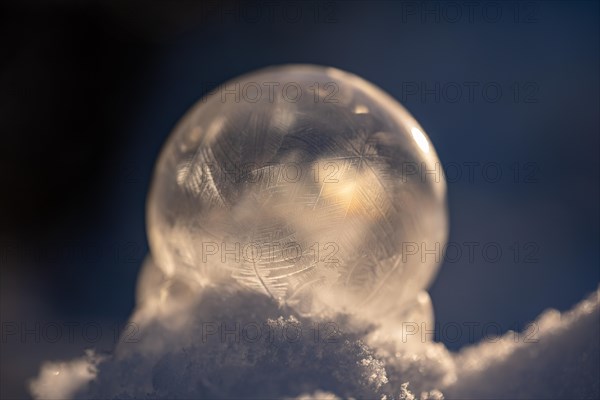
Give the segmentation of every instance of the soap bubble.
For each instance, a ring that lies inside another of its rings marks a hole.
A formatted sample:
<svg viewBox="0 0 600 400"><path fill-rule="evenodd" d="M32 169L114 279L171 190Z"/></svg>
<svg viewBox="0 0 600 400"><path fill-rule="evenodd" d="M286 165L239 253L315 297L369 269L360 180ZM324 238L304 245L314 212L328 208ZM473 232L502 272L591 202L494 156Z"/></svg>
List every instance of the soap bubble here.
<svg viewBox="0 0 600 400"><path fill-rule="evenodd" d="M437 155L423 129L405 109L382 90L354 75L333 68L300 65L266 68L237 78L217 88L191 108L175 128L163 149L157 164L148 201L148 231L153 258L165 275L200 285L238 285L261 292L306 314L316 315L326 309L370 315L386 313L411 303L430 282L436 273L447 234L446 186Z"/></svg>

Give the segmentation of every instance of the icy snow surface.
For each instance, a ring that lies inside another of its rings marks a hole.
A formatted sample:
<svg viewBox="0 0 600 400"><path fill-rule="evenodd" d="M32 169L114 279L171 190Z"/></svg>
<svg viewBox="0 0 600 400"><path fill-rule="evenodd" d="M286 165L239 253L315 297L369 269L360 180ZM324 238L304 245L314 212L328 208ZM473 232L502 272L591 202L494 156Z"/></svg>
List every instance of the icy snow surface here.
<svg viewBox="0 0 600 400"><path fill-rule="evenodd" d="M238 288L208 288L199 296L184 282L168 280L148 261L141 276L138 291L138 307L131 319L140 329L135 338L124 338L112 355L99 355L89 351L79 359L66 362L49 362L42 366L39 376L31 382L30 389L35 398L85 399L106 398L274 398L331 399L336 398L441 399L554 398L558 399L599 398L599 319L598 290L570 311L562 314L555 310L547 310L536 321L537 331L518 334L510 332L498 340L484 342L452 354L441 344L422 340L398 331L397 337L377 335L379 327L342 315L320 320L300 316L259 293ZM160 291L147 289L160 286ZM520 340L525 336L534 340Z"/></svg>

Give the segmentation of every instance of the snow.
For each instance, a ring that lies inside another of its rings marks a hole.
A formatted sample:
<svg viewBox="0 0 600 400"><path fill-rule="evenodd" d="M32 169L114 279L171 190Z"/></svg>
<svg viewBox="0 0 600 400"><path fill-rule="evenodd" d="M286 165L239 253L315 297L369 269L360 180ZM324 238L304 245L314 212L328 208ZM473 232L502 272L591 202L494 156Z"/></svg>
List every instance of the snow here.
<svg viewBox="0 0 600 400"><path fill-rule="evenodd" d="M138 307L130 320L140 328L135 340L124 338L111 355L97 355L91 350L81 358L67 362L52 362L42 365L39 375L30 384L31 394L38 399L145 398L267 398L324 399L347 398L406 399L598 398L600 391L598 382L600 358L598 340L600 336L598 290L565 314L549 309L534 322L534 330L517 334L511 331L498 340L483 342L452 354L441 343L400 340L400 335L378 335L379 326L340 314L329 320L305 317L261 294L232 286L205 288L199 293L184 282L165 280L147 263L138 288Z"/></svg>

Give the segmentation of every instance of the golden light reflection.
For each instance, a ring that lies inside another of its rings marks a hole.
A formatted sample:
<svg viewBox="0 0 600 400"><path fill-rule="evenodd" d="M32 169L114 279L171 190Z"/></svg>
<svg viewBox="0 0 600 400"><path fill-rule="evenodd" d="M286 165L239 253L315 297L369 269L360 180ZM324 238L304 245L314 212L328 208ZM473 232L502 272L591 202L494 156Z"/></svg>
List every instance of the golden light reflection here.
<svg viewBox="0 0 600 400"><path fill-rule="evenodd" d="M359 114L365 114L369 113L369 108L363 105L356 105L354 109L354 113Z"/></svg>
<svg viewBox="0 0 600 400"><path fill-rule="evenodd" d="M335 182L325 182L321 183L321 196L332 204L334 204L343 210L345 216L356 214L365 213L364 204L361 200L361 193L368 186L369 175L355 170L351 172L343 175Z"/></svg>

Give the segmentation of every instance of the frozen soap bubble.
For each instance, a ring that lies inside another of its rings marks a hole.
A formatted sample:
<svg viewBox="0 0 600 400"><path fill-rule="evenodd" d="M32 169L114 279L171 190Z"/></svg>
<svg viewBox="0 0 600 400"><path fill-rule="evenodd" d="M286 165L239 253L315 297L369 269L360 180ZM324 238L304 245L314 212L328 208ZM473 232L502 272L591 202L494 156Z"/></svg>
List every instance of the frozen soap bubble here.
<svg viewBox="0 0 600 400"><path fill-rule="evenodd" d="M440 256L425 252L443 248L447 234L446 186L437 155L423 129L403 107L379 88L352 74L333 68L303 65L290 65L264 69L237 78L219 87L192 107L175 128L163 149L157 164L148 201L148 231L153 258L166 275L202 285L242 285L286 303L302 313L315 315L325 309L370 315L393 312L412 302L435 276Z"/></svg>

